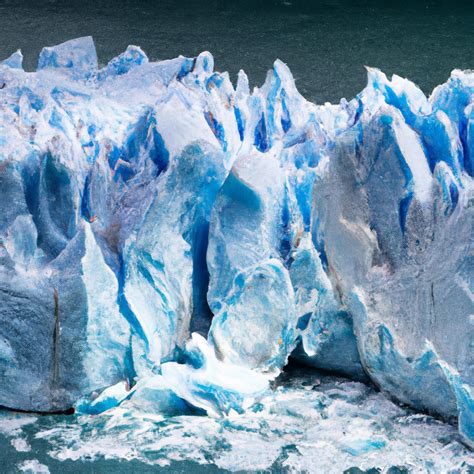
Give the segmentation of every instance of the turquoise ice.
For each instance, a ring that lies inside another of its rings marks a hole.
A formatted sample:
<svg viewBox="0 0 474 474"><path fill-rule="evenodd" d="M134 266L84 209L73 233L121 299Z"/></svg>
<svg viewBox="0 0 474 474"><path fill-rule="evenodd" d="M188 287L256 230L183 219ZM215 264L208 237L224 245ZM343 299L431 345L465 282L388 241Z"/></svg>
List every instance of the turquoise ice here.
<svg viewBox="0 0 474 474"><path fill-rule="evenodd" d="M359 381L370 380L399 402L458 423L465 444L473 445L474 326L473 241L474 74L457 70L428 97L408 80L369 68L367 87L351 101L320 105L306 101L298 92L289 68L277 59L262 87L252 90L242 70L234 87L227 73L215 72L211 53L152 63L139 47L132 46L100 70L92 38L86 37L43 49L35 73L24 72L19 51L0 64L0 406L44 412L75 408L80 414L98 414L117 407L166 414L206 413L215 417L228 417L257 408L291 357L310 367L337 372ZM359 453L384 447L378 441L354 440L347 449Z"/></svg>

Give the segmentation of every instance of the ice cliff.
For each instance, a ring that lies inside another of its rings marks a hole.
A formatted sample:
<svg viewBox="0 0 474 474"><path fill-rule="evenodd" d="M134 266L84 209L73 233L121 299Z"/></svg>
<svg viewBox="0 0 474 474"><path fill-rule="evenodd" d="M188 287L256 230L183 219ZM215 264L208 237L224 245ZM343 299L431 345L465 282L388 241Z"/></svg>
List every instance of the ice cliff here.
<svg viewBox="0 0 474 474"><path fill-rule="evenodd" d="M464 442L474 445L474 73L457 71L427 98L411 81L369 69L367 87L352 101L318 106L302 98L286 65L277 60L262 87L250 91L246 75L241 71L235 88L226 73L214 72L212 55L152 62L134 45L100 69L91 37L42 49L36 73L23 72L20 51L0 64L0 405L21 410L54 411L72 408L84 413L99 413L112 407L139 405L157 413L178 414L200 411L216 416L245 410L263 396L291 356L305 364L374 383L395 400L458 423Z"/></svg>

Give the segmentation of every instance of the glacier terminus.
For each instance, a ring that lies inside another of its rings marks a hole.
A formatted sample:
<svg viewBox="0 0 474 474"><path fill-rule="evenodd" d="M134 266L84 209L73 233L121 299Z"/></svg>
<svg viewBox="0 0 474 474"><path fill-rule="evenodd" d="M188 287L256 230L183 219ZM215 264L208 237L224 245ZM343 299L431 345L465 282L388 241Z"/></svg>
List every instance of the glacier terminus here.
<svg viewBox="0 0 474 474"><path fill-rule="evenodd" d="M474 446L474 72L457 70L428 97L411 81L368 68L368 84L353 100L315 105L299 94L288 66L277 59L262 86L252 90L243 70L234 86L227 73L215 72L211 53L153 62L135 45L100 68L91 36L42 49L36 72L24 72L19 50L0 65L0 406L14 410L52 413L73 410L82 417L105 417L141 409L153 416L209 415L205 420L244 418L263 409L288 361L351 379L342 384L356 398L370 400L364 384L370 384L394 402L454 425L467 448ZM309 417L322 432L323 420Z"/></svg>

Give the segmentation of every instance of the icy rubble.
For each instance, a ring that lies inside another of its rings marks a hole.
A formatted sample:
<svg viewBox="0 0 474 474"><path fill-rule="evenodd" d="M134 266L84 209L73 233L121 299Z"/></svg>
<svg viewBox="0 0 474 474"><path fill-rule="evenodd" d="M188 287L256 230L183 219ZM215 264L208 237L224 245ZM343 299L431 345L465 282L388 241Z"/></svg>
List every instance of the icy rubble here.
<svg viewBox="0 0 474 474"><path fill-rule="evenodd" d="M211 467L233 472L343 473L379 472L391 474L412 472L435 473L471 473L474 466L474 453L460 443L454 427L428 416L397 405L365 384L319 373L292 369L277 380L277 386L244 414L227 417L209 417L183 412L185 416L164 416L142 400L135 405L131 399L99 416L78 415L70 416L57 415L36 417L10 412L0 412L0 448L7 458L6 468L14 471L20 460L33 458L54 472L81 468L109 472L115 468L119 471L126 466L136 471L165 468L172 472L200 472ZM21 446L28 446L28 452L21 451Z"/></svg>
<svg viewBox="0 0 474 474"><path fill-rule="evenodd" d="M115 406L144 405L157 412L180 414L197 409L215 415L241 413L264 394L291 356L312 367L334 371L362 381L370 379L394 399L449 420L459 417L459 429L467 444L474 444L474 289L473 272L474 74L457 71L428 98L410 81L369 69L367 86L353 101L315 106L299 95L288 67L277 59L263 86L250 91L246 75L241 71L235 89L227 74L214 72L211 54L150 63L141 49L133 46L99 70L93 41L88 36L42 50L36 73L22 71L20 51L0 64L0 375L0 405L24 410L55 411L74 407L82 413L99 413Z"/></svg>

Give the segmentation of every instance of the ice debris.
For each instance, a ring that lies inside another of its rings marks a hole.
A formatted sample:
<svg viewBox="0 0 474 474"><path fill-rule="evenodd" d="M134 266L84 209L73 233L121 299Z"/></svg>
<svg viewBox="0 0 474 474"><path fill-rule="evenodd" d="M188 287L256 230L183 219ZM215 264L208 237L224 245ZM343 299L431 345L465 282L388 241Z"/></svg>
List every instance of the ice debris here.
<svg viewBox="0 0 474 474"><path fill-rule="evenodd" d="M358 380L370 379L396 400L451 420L457 417L465 443L473 445L474 323L474 225L474 73L457 71L428 98L410 81L369 68L367 86L354 100L316 106L299 95L288 67L277 60L262 87L251 91L245 73L240 72L235 88L226 73L214 72L212 55L151 62L140 48L132 46L100 70L93 42L88 36L42 50L36 73L23 72L20 51L0 64L0 405L24 410L57 411L76 406L79 412L97 413L118 405L141 404L162 413L183 413L197 409L213 415L241 413L268 391L268 382L282 370L291 355L307 365L344 374Z"/></svg>
<svg viewBox="0 0 474 474"><path fill-rule="evenodd" d="M132 399L98 416L81 415L67 416L41 416L36 423L19 424L17 420L28 416L5 411L0 413L0 426L6 428L4 436L0 428L0 448L14 453L13 459L33 455L53 472L71 464L86 469L109 471L119 464L130 463L137 471L163 467L171 471L189 471L192 465L197 471L217 467L225 472L294 472L339 474L343 472L422 473L470 473L474 467L474 453L461 443L455 428L428 415L415 413L407 407L398 406L382 394L365 384L314 371L291 369L278 378L275 388L253 407L243 413L225 417L209 417L183 410L180 416L168 416L171 412L157 413L156 402L148 404L143 396L133 407ZM19 439L31 445L31 452L24 454L17 451ZM15 432L7 427L17 424Z"/></svg>

